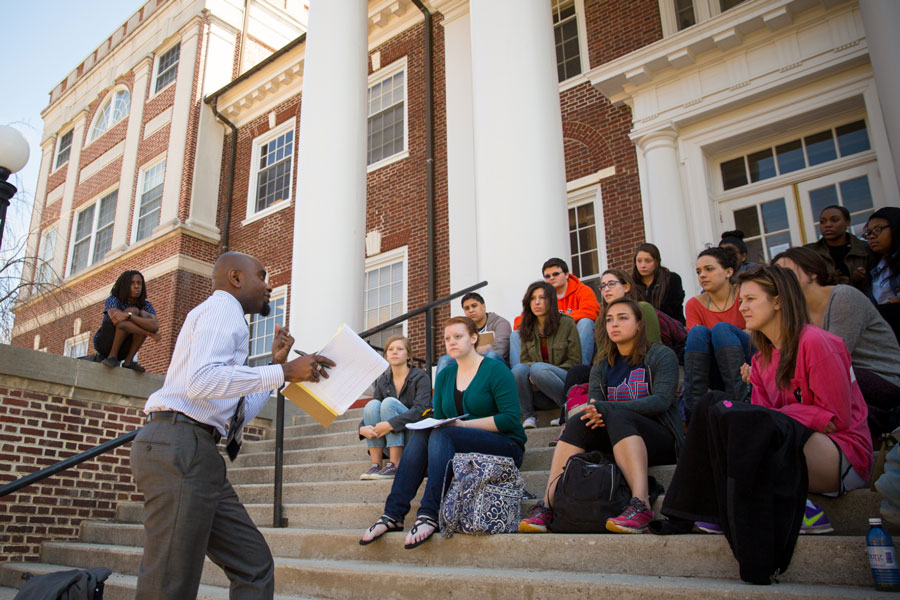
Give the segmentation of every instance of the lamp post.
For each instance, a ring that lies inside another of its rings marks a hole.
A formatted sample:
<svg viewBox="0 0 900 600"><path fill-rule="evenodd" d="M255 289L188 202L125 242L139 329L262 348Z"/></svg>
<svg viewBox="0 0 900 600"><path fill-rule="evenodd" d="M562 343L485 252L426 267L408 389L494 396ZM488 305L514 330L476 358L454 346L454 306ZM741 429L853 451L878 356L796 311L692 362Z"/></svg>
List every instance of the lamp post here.
<svg viewBox="0 0 900 600"><path fill-rule="evenodd" d="M23 135L17 130L9 126L0 126L0 248L2 248L2 239L6 221L6 213L12 197L17 191L16 187L6 180L10 175L22 169L27 163L29 156L29 146Z"/></svg>

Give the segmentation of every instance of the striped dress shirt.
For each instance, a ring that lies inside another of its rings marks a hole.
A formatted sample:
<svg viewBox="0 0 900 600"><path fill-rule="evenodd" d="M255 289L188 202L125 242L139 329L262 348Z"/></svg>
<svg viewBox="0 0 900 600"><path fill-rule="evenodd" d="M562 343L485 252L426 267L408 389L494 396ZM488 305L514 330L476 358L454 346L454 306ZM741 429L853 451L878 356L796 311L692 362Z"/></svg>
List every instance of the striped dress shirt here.
<svg viewBox="0 0 900 600"><path fill-rule="evenodd" d="M188 313L177 340L163 386L149 397L144 408L145 413L169 410L181 412L199 422L214 426L224 437L227 433L227 425L234 413L241 395L245 397L245 423L249 423L258 413L270 396L271 391L284 383L284 374L281 365L253 367L245 366L249 350L249 329L244 317L244 311L237 299L228 292L218 290Z"/></svg>

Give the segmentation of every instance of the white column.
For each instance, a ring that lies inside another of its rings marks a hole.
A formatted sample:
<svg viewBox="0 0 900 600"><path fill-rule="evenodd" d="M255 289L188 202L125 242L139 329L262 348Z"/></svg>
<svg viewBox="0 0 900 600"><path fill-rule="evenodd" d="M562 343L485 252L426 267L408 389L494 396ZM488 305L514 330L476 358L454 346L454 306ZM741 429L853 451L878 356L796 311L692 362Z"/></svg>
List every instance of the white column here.
<svg viewBox="0 0 900 600"><path fill-rule="evenodd" d="M893 165L892 181L885 181L885 187L888 193L886 200L891 205L898 201L896 194L900 176L900 106L897 101L900 96L900 75L897 68L897 60L900 55L900 39L897 35L897 26L900 21L900 3L895 0L865 0L858 2L861 12L882 115ZM887 174L881 173L886 178Z"/></svg>
<svg viewBox="0 0 900 600"><path fill-rule="evenodd" d="M187 150L186 145L195 80L195 65L198 48L201 23L199 18L194 18L183 30L176 79L176 86L166 159L165 180L161 205L159 228L168 227L177 221L182 187L182 177Z"/></svg>
<svg viewBox="0 0 900 600"><path fill-rule="evenodd" d="M541 278L541 264L550 257L569 258L565 170L560 103L550 2L511 0L471 0L471 20L475 167L478 245L478 275L489 282L490 308L511 319L521 312L521 297L530 282Z"/></svg>
<svg viewBox="0 0 900 600"><path fill-rule="evenodd" d="M643 155L643 164L645 168L647 195L644 200L649 206L645 214L649 214L650 222L646 229L650 234L648 241L659 247L663 265L678 273L684 281L691 281L690 274L694 272L695 258L689 245L690 236L686 215L687 206L685 200L679 170L678 154L676 148L677 132L671 127L645 135L636 142Z"/></svg>
<svg viewBox="0 0 900 600"><path fill-rule="evenodd" d="M153 59L152 55L147 55L134 68L135 75L131 99L131 109L127 126L121 173L117 198L116 211L111 249L111 254L121 253L125 250L130 241L129 221L130 209L133 203L135 172L137 165L138 148L141 140L144 104L146 98L147 86Z"/></svg>
<svg viewBox="0 0 900 600"><path fill-rule="evenodd" d="M83 146L86 124L87 110L82 110L73 121L74 123L72 143L66 173L63 196L61 200L59 223L56 236L56 243L53 261L53 270L62 277L68 276L66 261L70 244L69 234L72 224L72 207L75 190L77 186L80 169L80 156Z"/></svg>
<svg viewBox="0 0 900 600"><path fill-rule="evenodd" d="M295 211L290 300L290 329L300 348L310 351L320 348L333 334L340 323L346 323L358 332L362 323L363 296L366 181L367 0L311 1L305 56L298 154L297 199Z"/></svg>
<svg viewBox="0 0 900 600"><path fill-rule="evenodd" d="M22 282L32 281L41 232L41 226L43 211L46 205L46 184L55 156L56 145L58 137L54 135L42 141L41 145L42 153L38 179L33 200L33 210L27 238L26 255L27 259L24 265L22 276Z"/></svg>
<svg viewBox="0 0 900 600"><path fill-rule="evenodd" d="M478 245L476 227L475 175L472 88L472 59L470 17L468 0L450 0L443 2L432 2L433 7L443 14L446 98L448 190L448 215L450 286L451 291L462 289L480 281L478 263ZM452 314L462 314L458 301L451 304ZM487 297L488 305L493 309L491 290L481 290Z"/></svg>

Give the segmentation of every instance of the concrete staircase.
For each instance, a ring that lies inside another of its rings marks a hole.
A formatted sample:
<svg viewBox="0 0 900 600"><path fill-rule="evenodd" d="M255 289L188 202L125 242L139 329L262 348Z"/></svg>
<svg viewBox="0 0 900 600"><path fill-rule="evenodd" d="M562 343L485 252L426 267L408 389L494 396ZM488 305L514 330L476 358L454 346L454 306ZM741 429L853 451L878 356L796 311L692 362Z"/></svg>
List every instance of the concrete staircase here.
<svg viewBox="0 0 900 600"><path fill-rule="evenodd" d="M879 598L872 586L864 539L868 516L877 516L881 496L862 489L838 500L819 498L836 530L835 535L800 537L790 568L777 585L758 587L739 582L737 565L723 536L575 535L570 534L435 537L423 546L408 552L402 547L405 533L392 533L364 548L356 543L365 528L380 515L391 481L359 481L358 476L368 467L365 446L355 435L362 410L352 410L325 430L307 416L296 417L286 431L284 505L288 528L272 528L274 439L246 443L241 456L229 469L229 476L255 522L261 527L276 558L277 598L475 598L583 598L602 591L618 598L826 598ZM12 599L25 571L37 574L70 568L107 567L115 572L106 585L106 599L133 598L142 550L141 504L121 504L114 522L83 522L78 541L44 543L40 563L0 563L0 600ZM546 484L553 449L547 446L560 429L544 426L530 432L522 471L529 489L540 496ZM206 561L199 598L228 598L227 580L221 569ZM667 487L675 467L657 467L650 472ZM406 525L411 526L417 506L415 501ZM538 421L545 425L553 415L547 412Z"/></svg>

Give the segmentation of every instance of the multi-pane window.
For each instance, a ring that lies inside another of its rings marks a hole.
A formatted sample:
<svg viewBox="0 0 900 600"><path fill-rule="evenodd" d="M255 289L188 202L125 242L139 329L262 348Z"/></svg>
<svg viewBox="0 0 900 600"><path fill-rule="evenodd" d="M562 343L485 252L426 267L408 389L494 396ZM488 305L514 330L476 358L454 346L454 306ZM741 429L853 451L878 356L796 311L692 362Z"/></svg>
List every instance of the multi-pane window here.
<svg viewBox="0 0 900 600"><path fill-rule="evenodd" d="M571 257L571 272L577 277L582 280L599 275L600 271L600 263L597 239L597 225L593 201L568 208Z"/></svg>
<svg viewBox="0 0 900 600"><path fill-rule="evenodd" d="M160 219L161 202L165 172L166 161L162 161L143 172L140 192L135 233L135 242L148 237L159 223Z"/></svg>
<svg viewBox="0 0 900 600"><path fill-rule="evenodd" d="M696 24L695 10L694 12L693 0L673 0L674 2L675 12L677 27L679 31Z"/></svg>
<svg viewBox="0 0 900 600"><path fill-rule="evenodd" d="M259 145L259 151L255 209L256 213L276 203L290 198L291 188L292 162L294 143L294 132L292 128L270 141Z"/></svg>
<svg viewBox="0 0 900 600"><path fill-rule="evenodd" d="M386 77L368 87L367 164L371 165L402 152L406 149L405 121L406 117L405 86L405 68Z"/></svg>
<svg viewBox="0 0 900 600"><path fill-rule="evenodd" d="M404 300L403 296L404 284L405 261L402 259L395 262L367 269L365 276L364 293L365 329L369 329L400 315L404 313ZM369 343L378 347L384 347L384 343L390 336L403 333L403 324L398 324L367 339Z"/></svg>
<svg viewBox="0 0 900 600"><path fill-rule="evenodd" d="M52 264L55 250L56 234L57 230L55 228L43 232L40 239L35 282L41 284L50 283L55 279Z"/></svg>
<svg viewBox="0 0 900 600"><path fill-rule="evenodd" d="M809 190L809 197L813 216L818 217L827 206L838 205L845 207L850 213L851 217L851 232L855 235L860 235L864 229L869 217L875 210L872 193L867 175L863 175L839 181ZM821 236L818 223L814 223L817 236Z"/></svg>
<svg viewBox="0 0 900 600"><path fill-rule="evenodd" d="M581 73L581 64L575 3L574 0L553 0L552 8L558 75L558 80L561 82Z"/></svg>
<svg viewBox="0 0 900 600"><path fill-rule="evenodd" d="M125 89L120 89L113 94L103 105L95 118L93 126L88 140L93 141L98 138L109 129L128 115L130 107L130 93Z"/></svg>
<svg viewBox="0 0 900 600"><path fill-rule="evenodd" d="M271 349L274 336L275 324L284 327L285 323L285 311L286 297L283 291L279 294L274 292L270 300L270 311L267 316L253 315L250 322L250 342L248 366L260 366L269 364L271 360Z"/></svg>
<svg viewBox="0 0 900 600"><path fill-rule="evenodd" d="M67 162L68 162L73 138L73 130L70 130L59 138L56 160L54 168L58 168Z"/></svg>
<svg viewBox="0 0 900 600"><path fill-rule="evenodd" d="M85 332L65 340L64 345L64 356L75 358L79 358L87 355L89 346L90 336L90 332Z"/></svg>
<svg viewBox="0 0 900 600"><path fill-rule="evenodd" d="M840 157L844 157L869 150L870 146L865 120L859 120L854 122L750 153L721 163L720 168L724 189L728 190L834 160Z"/></svg>
<svg viewBox="0 0 900 600"><path fill-rule="evenodd" d="M734 211L734 218L735 228L745 233L744 241L748 249L748 261L762 263L768 263L772 257L791 247L791 236L789 220L785 198L778 198L773 200Z"/></svg>
<svg viewBox="0 0 900 600"><path fill-rule="evenodd" d="M178 65L180 54L180 42L159 56L157 70L155 89L154 93L158 93L176 78Z"/></svg>
<svg viewBox="0 0 900 600"><path fill-rule="evenodd" d="M71 264L69 273L73 274L102 259L109 250L111 245L117 198L116 190L81 211L75 216L75 223Z"/></svg>

